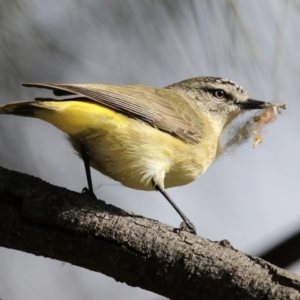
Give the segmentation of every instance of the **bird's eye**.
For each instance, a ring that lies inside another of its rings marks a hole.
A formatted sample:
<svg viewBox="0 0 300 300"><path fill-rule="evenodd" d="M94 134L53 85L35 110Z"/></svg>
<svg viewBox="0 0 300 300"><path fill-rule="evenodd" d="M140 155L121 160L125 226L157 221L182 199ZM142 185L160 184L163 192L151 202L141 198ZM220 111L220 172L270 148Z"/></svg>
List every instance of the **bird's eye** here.
<svg viewBox="0 0 300 300"><path fill-rule="evenodd" d="M224 99L226 94L224 90L220 89L217 89L212 92L213 96L219 99Z"/></svg>

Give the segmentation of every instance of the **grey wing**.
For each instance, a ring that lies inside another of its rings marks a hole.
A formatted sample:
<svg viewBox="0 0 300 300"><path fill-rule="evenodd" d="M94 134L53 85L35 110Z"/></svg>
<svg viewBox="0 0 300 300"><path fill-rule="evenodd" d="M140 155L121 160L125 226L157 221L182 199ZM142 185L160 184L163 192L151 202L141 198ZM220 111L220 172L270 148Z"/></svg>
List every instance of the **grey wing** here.
<svg viewBox="0 0 300 300"><path fill-rule="evenodd" d="M126 115L143 121L163 131L178 137L183 140L190 143L197 143L201 137L202 131L202 127L195 111L188 105L188 101L174 91L166 89L159 89L143 86L126 86L95 84L38 84L34 83L32 84L23 84L24 86L51 89L55 95L60 96L77 95L86 97L77 100L89 100L94 101ZM187 106L184 110L182 106ZM180 101L180 106L177 105Z"/></svg>

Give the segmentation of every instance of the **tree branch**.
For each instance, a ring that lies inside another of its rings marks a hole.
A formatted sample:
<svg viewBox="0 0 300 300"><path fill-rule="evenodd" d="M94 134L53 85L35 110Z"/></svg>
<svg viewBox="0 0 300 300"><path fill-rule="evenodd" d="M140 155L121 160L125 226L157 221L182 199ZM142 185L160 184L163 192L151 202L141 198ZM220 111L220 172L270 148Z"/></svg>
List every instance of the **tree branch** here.
<svg viewBox="0 0 300 300"><path fill-rule="evenodd" d="M290 265L298 260L300 256L299 248L300 242L300 231L298 231L298 232L286 238L280 242L272 248L266 251L265 253L261 254L261 258L270 262L282 268L286 267Z"/></svg>
<svg viewBox="0 0 300 300"><path fill-rule="evenodd" d="M148 219L92 199L87 195L80 194L58 187L53 186L37 178L16 172L0 168L0 246L11 248L68 262L112 277L129 285L143 288L173 299L300 299L300 278L259 258L246 255L233 248L227 241L213 242L185 232L173 232L173 228L153 220Z"/></svg>

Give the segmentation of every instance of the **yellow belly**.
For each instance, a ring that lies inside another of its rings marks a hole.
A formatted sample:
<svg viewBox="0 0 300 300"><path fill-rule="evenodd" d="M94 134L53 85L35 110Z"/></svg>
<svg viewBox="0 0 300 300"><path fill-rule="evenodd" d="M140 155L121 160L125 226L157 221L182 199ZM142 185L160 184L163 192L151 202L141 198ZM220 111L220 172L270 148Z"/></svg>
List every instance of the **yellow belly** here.
<svg viewBox="0 0 300 300"><path fill-rule="evenodd" d="M82 144L86 144L91 160L91 167L131 188L143 190L153 190L152 178L159 176L164 177L164 188L183 185L193 181L204 172L215 158L217 145L217 139L207 139L203 138L200 144L188 144L143 122L118 113L110 109L91 102L69 101L65 102L48 102L47 106L52 106L52 110L36 110L36 116L54 125L69 135L72 145L78 153Z"/></svg>

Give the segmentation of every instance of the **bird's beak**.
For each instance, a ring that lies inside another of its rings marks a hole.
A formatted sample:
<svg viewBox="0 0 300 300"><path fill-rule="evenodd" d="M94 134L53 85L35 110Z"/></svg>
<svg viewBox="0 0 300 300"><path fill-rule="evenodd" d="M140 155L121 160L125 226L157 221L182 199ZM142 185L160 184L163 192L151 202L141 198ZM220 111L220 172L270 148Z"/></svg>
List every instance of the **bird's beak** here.
<svg viewBox="0 0 300 300"><path fill-rule="evenodd" d="M251 99L247 99L246 101L240 102L236 102L234 103L242 109L246 110L259 109L263 109L267 106L270 105L268 104L270 103L257 100Z"/></svg>

